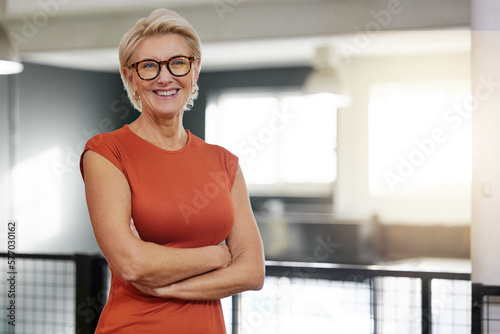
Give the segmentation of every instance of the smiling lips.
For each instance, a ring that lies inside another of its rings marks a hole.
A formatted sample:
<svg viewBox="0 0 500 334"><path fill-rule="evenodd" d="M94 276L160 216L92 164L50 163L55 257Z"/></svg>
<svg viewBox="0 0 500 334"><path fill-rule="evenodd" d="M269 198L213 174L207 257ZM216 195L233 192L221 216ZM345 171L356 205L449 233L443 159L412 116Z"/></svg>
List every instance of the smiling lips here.
<svg viewBox="0 0 500 334"><path fill-rule="evenodd" d="M178 91L178 89L175 89L171 90L167 90L169 91L161 90L161 91L159 90L155 91L156 94L163 97L164 96L170 96L175 95Z"/></svg>

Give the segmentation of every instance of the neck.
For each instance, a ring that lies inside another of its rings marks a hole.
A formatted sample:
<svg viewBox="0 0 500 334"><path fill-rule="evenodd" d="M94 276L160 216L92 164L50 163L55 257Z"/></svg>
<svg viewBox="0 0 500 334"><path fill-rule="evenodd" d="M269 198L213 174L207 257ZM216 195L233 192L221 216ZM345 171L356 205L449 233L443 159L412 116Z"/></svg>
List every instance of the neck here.
<svg viewBox="0 0 500 334"><path fill-rule="evenodd" d="M149 142L165 150L177 150L183 147L187 142L188 136L182 124L182 119L179 115L176 117L165 119L154 119L143 113L133 122L128 127L137 135Z"/></svg>

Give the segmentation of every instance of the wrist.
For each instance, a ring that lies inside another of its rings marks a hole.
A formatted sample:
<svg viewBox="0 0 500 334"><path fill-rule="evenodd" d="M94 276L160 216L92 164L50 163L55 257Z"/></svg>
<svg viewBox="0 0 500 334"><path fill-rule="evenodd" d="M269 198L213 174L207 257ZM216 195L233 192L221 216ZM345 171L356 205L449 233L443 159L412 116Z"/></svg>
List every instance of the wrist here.
<svg viewBox="0 0 500 334"><path fill-rule="evenodd" d="M227 267L231 262L231 255L226 245L216 245L215 248L216 252L215 256L216 262L215 260L216 267L213 269L221 269Z"/></svg>
<svg viewBox="0 0 500 334"><path fill-rule="evenodd" d="M176 284L177 283L173 283L166 286L159 288L156 289L155 293L156 297L167 298L173 298L175 297L174 292L174 287Z"/></svg>

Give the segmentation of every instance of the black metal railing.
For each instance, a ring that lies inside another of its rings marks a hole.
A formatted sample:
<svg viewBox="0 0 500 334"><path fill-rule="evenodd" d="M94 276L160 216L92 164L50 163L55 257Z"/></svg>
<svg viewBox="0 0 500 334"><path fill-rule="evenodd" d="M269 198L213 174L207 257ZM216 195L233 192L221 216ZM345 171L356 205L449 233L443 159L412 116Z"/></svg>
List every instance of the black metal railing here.
<svg viewBox="0 0 500 334"><path fill-rule="evenodd" d="M75 333L75 304L76 282L75 275L76 269L75 256L71 255L27 254L12 254L0 254L0 268L2 268L3 277L0 281L0 307L4 312L0 326L0 333Z"/></svg>
<svg viewBox="0 0 500 334"><path fill-rule="evenodd" d="M406 270L377 266L339 265L327 263L301 263L267 262L266 267L266 283L264 289L258 292L243 293L224 300L229 309L227 317L228 331L233 334L250 333L271 333L269 328L282 330L296 321L303 326L316 326L318 333L324 328L334 329L351 316L358 321L359 332L368 333L434 332L467 333L483 333L491 327L486 321L495 321L494 314L484 306L497 301L486 296L500 296L500 287L488 287L470 284L470 273ZM1 333L93 333L109 290L109 276L106 262L100 255L90 254L62 255L16 254L16 273L13 281L9 282L8 254L0 254L0 265L6 277L1 279L0 292L3 296L8 296L10 290L14 289L15 298L0 298L0 306L6 314L3 318L0 329ZM11 300L14 300L15 331L8 318Z"/></svg>
<svg viewBox="0 0 500 334"><path fill-rule="evenodd" d="M347 282L366 286L369 292L370 318L371 322L370 333L386 333L387 327L383 327L388 321L382 313L386 314L407 306L396 304L389 308L384 302L384 296L391 295L398 299L405 293L392 288L391 285L397 285L399 281L405 280L411 284L407 285L410 290L412 285L417 293L412 297L414 305L410 315L406 317L408 332L416 330L421 333L432 333L433 326L440 325L432 322L437 318L433 316L433 305L439 305L439 313L460 311L462 319L464 311L470 314L470 304L456 305L449 301L443 304L439 286L433 283L446 281L451 283L457 281L465 283L456 291L450 291L458 289L447 288L448 292L455 295L461 295L462 300L466 300L470 295L470 290L466 287L470 279L470 273L425 271L394 269L377 266L367 266L301 263L289 264L278 263L267 265L267 276L313 279L319 279L331 282ZM470 328L470 322L446 324L454 330L450 331L458 334L457 328ZM405 319L396 319L401 323ZM407 331L399 329L399 332ZM470 320L470 315L466 319Z"/></svg>
<svg viewBox="0 0 500 334"><path fill-rule="evenodd" d="M492 286L480 284L472 284L472 327L471 334L494 333L500 333L500 286Z"/></svg>

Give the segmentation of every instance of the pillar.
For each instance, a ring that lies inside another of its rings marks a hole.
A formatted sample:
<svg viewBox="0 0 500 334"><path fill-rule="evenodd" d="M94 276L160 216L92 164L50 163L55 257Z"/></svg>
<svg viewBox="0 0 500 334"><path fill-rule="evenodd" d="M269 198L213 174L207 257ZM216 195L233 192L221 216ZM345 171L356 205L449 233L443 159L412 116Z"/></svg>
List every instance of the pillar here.
<svg viewBox="0 0 500 334"><path fill-rule="evenodd" d="M472 272L472 283L500 286L500 116L500 0L471 0L472 57L472 82L472 96L471 103L473 110L473 158L472 203L471 248Z"/></svg>

